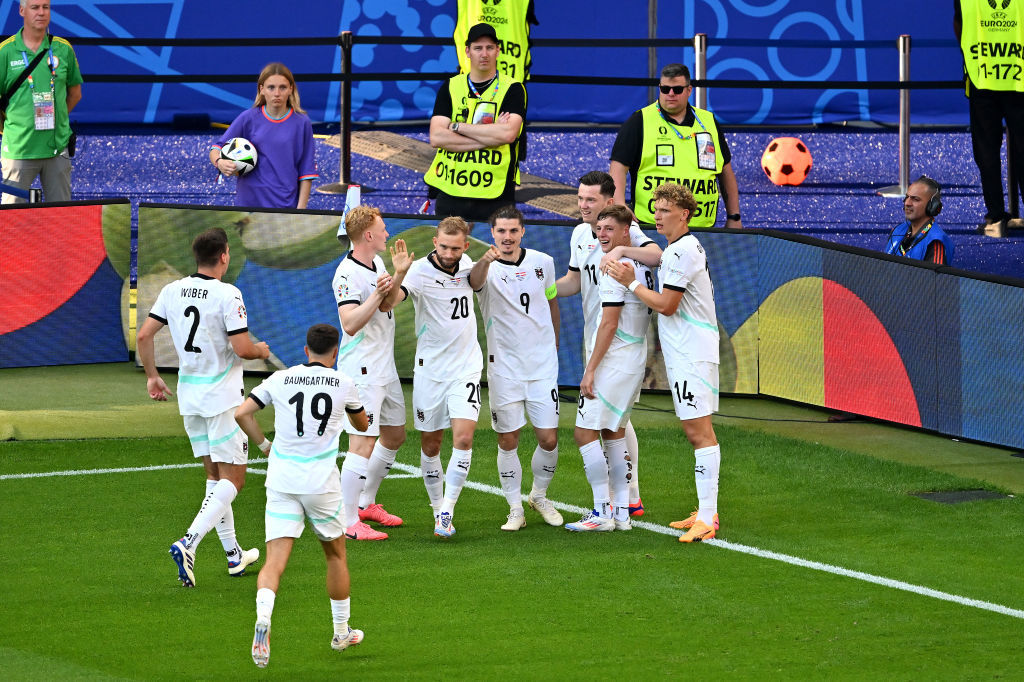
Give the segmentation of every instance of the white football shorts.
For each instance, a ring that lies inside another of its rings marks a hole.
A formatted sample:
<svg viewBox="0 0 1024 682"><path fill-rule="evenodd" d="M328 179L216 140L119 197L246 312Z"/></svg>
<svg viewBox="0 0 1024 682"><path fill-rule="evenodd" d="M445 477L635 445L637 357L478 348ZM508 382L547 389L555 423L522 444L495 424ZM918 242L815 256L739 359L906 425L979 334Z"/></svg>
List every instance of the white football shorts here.
<svg viewBox="0 0 1024 682"><path fill-rule="evenodd" d="M681 420L694 419L710 415L718 410L719 402L719 365L711 362L694 362L674 367L666 364L666 372L677 417Z"/></svg>
<svg viewBox="0 0 1024 682"><path fill-rule="evenodd" d="M456 379L437 381L414 375L413 386L414 425L416 430L429 433L451 427L451 419L467 419L477 422L482 404L480 392L480 371L460 376Z"/></svg>
<svg viewBox="0 0 1024 682"><path fill-rule="evenodd" d="M488 378L489 398L492 428L496 433L507 433L515 431L526 425L528 416L530 422L535 428L544 429L558 428L559 419L559 408L557 382L550 379L523 381L512 379L489 373Z"/></svg>
<svg viewBox="0 0 1024 682"><path fill-rule="evenodd" d="M266 488L267 499L265 513L265 538L266 542L283 537L297 538L301 536L307 519L319 540L330 541L342 535L345 531L342 509L342 495L340 491L312 494L289 494Z"/></svg>
<svg viewBox="0 0 1024 682"><path fill-rule="evenodd" d="M365 432L357 431L346 418L345 423L345 432L351 435L374 437L379 436L381 426L404 426L406 419L406 410L404 396L400 381L396 379L387 385L357 385L357 391L367 413L369 424Z"/></svg>
<svg viewBox="0 0 1024 682"><path fill-rule="evenodd" d="M214 462L242 465L248 462L248 438L238 425L234 418L236 408L232 407L228 410L212 417L204 417L196 415L183 415L185 430L189 438L195 458L207 456Z"/></svg>
<svg viewBox="0 0 1024 682"><path fill-rule="evenodd" d="M597 431L604 429L616 431L628 424L631 411L639 395L644 373L624 373L603 362L596 371L594 385L595 398L591 399L580 396L577 413L576 427Z"/></svg>

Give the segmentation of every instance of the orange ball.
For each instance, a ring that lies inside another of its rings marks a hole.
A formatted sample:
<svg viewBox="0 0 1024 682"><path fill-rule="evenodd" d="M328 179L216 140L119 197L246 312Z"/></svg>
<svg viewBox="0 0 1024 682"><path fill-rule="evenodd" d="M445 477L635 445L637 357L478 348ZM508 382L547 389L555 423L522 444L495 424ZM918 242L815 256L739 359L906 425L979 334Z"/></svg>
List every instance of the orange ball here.
<svg viewBox="0 0 1024 682"><path fill-rule="evenodd" d="M812 166L812 156L805 144L799 138L791 137L782 137L774 139L769 143L762 156L761 163L763 169L770 181L776 185L799 185L807 178Z"/></svg>

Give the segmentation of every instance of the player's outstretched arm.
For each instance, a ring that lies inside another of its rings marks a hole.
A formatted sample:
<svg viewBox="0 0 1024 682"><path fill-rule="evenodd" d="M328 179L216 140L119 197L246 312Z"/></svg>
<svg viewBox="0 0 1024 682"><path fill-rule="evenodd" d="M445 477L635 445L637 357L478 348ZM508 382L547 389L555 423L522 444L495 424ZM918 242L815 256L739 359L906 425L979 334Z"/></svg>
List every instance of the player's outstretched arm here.
<svg viewBox="0 0 1024 682"><path fill-rule="evenodd" d="M565 275L556 280L557 297L565 297L575 295L581 292L581 276L579 270L568 270Z"/></svg>
<svg viewBox="0 0 1024 682"><path fill-rule="evenodd" d="M391 287L387 295L378 307L381 312L389 312L405 299L407 293L401 288L405 277L412 264L415 254L408 251L404 240L398 238L389 250L395 272L391 281Z"/></svg>
<svg viewBox="0 0 1024 682"><path fill-rule="evenodd" d="M471 288L475 291L480 291L486 282L487 275L492 262L500 257L500 253L496 246L492 245L481 257L474 265L470 272L469 281Z"/></svg>
<svg viewBox="0 0 1024 682"><path fill-rule="evenodd" d="M137 351L147 377L147 391L151 399L159 401L165 401L173 395L160 375L155 365L154 336L164 325L152 317L147 317L137 335Z"/></svg>
<svg viewBox="0 0 1024 682"><path fill-rule="evenodd" d="M270 356L269 345L265 342L253 342L248 333L241 333L228 336L234 351L241 359L268 359Z"/></svg>
<svg viewBox="0 0 1024 682"><path fill-rule="evenodd" d="M257 444L261 451L265 454L269 453L272 444L270 440L265 437L264 433L255 418L255 413L259 411L262 407L249 396L236 410L235 415L235 419L241 429L249 438L253 442Z"/></svg>

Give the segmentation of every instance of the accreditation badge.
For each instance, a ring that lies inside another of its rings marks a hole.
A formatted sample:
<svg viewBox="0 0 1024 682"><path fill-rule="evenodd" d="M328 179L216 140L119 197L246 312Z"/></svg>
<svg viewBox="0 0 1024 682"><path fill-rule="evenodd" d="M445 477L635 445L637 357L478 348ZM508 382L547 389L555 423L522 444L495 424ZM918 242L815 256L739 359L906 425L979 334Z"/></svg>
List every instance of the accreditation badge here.
<svg viewBox="0 0 1024 682"><path fill-rule="evenodd" d="M53 91L40 92L33 90L32 92L34 109L34 120L35 130L53 130L55 126L54 99Z"/></svg>
<svg viewBox="0 0 1024 682"><path fill-rule="evenodd" d="M698 168L702 170L708 170L712 171L716 170L716 153L714 141L712 135L708 132L700 132L695 134L695 139L697 154Z"/></svg>
<svg viewBox="0 0 1024 682"><path fill-rule="evenodd" d="M496 116L496 112L497 106L496 102L490 101L477 101L471 122L474 124L487 124L494 123Z"/></svg>
<svg viewBox="0 0 1024 682"><path fill-rule="evenodd" d="M670 144L656 144L656 165L660 167L662 166L666 166L670 167L675 165L674 156L674 147Z"/></svg>

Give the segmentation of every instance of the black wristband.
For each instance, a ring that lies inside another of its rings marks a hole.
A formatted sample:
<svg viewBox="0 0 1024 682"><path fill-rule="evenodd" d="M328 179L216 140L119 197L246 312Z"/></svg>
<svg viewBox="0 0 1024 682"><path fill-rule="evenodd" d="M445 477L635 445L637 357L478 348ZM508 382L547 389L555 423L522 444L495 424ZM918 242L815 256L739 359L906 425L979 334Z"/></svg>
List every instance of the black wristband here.
<svg viewBox="0 0 1024 682"><path fill-rule="evenodd" d="M737 213L733 214L727 214L727 220L731 220L740 221L741 219L741 215L740 213Z"/></svg>

